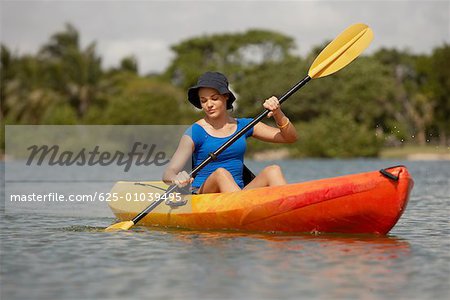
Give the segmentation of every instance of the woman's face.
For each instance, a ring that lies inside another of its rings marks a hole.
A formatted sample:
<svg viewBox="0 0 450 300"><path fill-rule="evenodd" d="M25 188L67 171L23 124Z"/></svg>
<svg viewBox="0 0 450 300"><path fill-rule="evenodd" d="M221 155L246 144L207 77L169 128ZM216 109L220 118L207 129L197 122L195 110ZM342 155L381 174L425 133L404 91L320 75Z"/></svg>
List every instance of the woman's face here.
<svg viewBox="0 0 450 300"><path fill-rule="evenodd" d="M199 89L198 93L199 93L200 102L203 110L207 116L212 118L217 117L226 112L227 103L228 95L221 95L216 89L203 87Z"/></svg>

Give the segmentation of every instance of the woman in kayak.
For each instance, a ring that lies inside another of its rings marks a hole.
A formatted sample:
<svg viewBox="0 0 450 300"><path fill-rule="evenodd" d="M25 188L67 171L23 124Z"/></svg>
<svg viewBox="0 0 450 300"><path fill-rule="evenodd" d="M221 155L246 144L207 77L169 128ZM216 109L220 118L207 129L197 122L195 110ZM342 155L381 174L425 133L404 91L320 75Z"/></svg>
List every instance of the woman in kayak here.
<svg viewBox="0 0 450 300"><path fill-rule="evenodd" d="M243 118L235 119L226 111L233 108L232 104L236 98L228 87L228 81L223 74L216 72L207 72L200 76L197 84L188 90L188 100L196 107L203 110L205 116L188 128L180 140L179 145L163 175L164 182L182 187L192 183L191 192L200 194L230 192L268 186L282 185L287 183L279 165L272 165L265 168L249 183L244 188L243 175L243 161L246 148L246 139L251 136L262 141L277 143L294 143L297 139L297 134L293 125L282 111L278 99L274 96L264 101L263 107L270 110L268 117L273 117L278 128L269 126L263 123L259 122L234 143L197 173L196 178L189 178L187 171L182 171L188 160L193 160L193 169L230 138L234 134L250 123L253 119Z"/></svg>

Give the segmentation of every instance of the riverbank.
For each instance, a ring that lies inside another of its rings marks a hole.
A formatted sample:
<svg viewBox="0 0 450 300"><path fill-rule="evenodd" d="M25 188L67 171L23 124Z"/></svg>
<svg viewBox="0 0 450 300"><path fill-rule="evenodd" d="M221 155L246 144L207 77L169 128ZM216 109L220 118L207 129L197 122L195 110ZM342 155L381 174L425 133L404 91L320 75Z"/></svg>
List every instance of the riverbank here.
<svg viewBox="0 0 450 300"><path fill-rule="evenodd" d="M408 146L387 148L383 149L380 153L379 158L393 159L392 158L396 159L419 160L450 160L450 146L445 147L441 146L431 145L429 146Z"/></svg>

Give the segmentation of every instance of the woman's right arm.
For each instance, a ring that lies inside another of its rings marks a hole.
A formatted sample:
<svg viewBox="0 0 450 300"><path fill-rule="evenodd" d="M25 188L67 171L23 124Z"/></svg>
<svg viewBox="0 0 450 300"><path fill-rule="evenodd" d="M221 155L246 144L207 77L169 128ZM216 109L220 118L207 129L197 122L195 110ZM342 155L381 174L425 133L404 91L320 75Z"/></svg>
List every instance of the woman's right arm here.
<svg viewBox="0 0 450 300"><path fill-rule="evenodd" d="M183 135L179 143L178 147L170 161L170 162L163 175L163 180L165 183L170 185L174 183L178 185L186 185L191 180L186 172L181 172L185 166L188 159L191 159L195 146L193 140L188 135Z"/></svg>

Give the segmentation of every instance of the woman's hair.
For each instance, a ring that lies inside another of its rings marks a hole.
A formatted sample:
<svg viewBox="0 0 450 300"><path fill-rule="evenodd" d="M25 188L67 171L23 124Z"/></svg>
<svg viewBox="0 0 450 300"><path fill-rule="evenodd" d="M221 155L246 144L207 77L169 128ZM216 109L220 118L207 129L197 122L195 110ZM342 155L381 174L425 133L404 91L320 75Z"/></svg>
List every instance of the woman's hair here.
<svg viewBox="0 0 450 300"><path fill-rule="evenodd" d="M228 93L226 94L228 97L226 105L226 109L229 110L231 109L232 113L234 109L232 102L234 101L229 101L230 97L230 94Z"/></svg>

